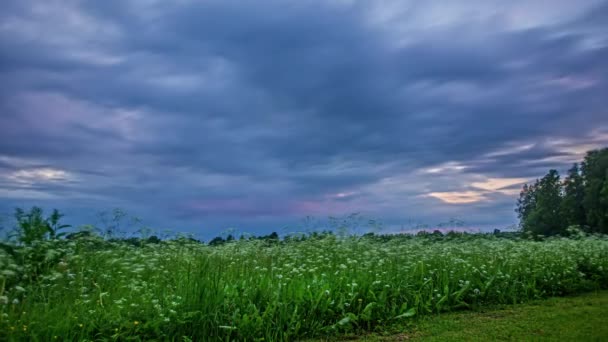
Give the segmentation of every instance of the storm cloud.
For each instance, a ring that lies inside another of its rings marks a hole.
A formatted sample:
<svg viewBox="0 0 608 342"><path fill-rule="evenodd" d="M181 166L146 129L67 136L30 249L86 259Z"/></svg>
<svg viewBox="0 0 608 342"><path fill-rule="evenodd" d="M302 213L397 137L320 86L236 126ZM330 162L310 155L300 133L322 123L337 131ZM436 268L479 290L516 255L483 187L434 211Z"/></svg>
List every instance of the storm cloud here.
<svg viewBox="0 0 608 342"><path fill-rule="evenodd" d="M6 1L0 18L0 210L10 212L14 206L40 205L60 208L82 224L97 210L121 207L147 220L151 224L208 237L230 227L261 234L293 225L307 215L322 217L360 212L386 222L392 229L408 222L437 223L456 216L472 227L506 226L515 223L514 205L520 185L542 176L550 168L565 170L588 150L608 144L608 1L469 1L465 3L438 1L228 1Z"/></svg>

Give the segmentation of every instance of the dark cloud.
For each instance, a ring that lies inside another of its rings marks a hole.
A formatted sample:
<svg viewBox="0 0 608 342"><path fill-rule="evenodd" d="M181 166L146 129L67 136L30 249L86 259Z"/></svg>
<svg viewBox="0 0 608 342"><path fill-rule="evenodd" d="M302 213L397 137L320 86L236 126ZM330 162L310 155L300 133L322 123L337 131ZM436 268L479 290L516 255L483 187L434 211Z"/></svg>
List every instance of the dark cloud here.
<svg viewBox="0 0 608 342"><path fill-rule="evenodd" d="M197 220L220 226L238 224L255 228L292 222L296 217L366 210L395 224L404 219L431 220L438 216L467 216L473 225L506 224L513 221L514 196L494 189L480 195L472 183L492 179L534 179L551 167L563 169L583 156L584 149L608 143L607 121L608 31L601 15L608 9L607 2L589 1L573 7L566 2L556 2L550 10L537 3L494 3L482 2L436 7L433 2L419 6L395 1L383 7L334 1L302 2L264 1L252 3L217 1L173 3L130 1L32 3L9 1L0 17L0 76L8 86L0 89L0 203L5 206L46 196L71 209L81 200L89 208L122 205L169 226L178 223L193 231ZM461 205L445 201L466 190L484 199Z"/></svg>

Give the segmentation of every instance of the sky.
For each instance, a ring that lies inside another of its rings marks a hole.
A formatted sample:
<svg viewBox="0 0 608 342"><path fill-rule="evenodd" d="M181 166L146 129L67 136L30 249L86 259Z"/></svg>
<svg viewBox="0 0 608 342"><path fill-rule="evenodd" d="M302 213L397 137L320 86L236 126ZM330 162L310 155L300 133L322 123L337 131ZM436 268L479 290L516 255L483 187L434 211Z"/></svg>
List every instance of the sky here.
<svg viewBox="0 0 608 342"><path fill-rule="evenodd" d="M608 1L534 0L413 1L399 0L357 1L339 0L173 1L147 0L63 1L4 0L0 18L0 211L9 216L15 207L60 208L69 224L98 224L97 212L120 207L152 228L190 233L206 239L231 229L252 234L287 233L301 230L304 218L342 217L355 212L383 223L384 232L396 232L422 224L432 226L455 218L471 229L503 228L518 223L514 209L520 186L544 175L551 167L562 171L583 158L585 151L608 145Z"/></svg>

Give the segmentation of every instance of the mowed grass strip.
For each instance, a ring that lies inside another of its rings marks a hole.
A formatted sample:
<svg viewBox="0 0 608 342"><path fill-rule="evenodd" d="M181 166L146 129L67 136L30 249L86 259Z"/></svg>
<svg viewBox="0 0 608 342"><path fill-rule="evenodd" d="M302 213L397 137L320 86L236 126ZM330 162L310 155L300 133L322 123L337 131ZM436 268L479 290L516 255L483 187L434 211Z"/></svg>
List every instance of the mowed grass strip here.
<svg viewBox="0 0 608 342"><path fill-rule="evenodd" d="M608 341L608 291L599 291L572 297L551 298L532 302L527 304L501 306L479 311L467 311L443 314L426 317L411 325L403 328L403 332L392 334L388 336L370 335L358 338L359 341Z"/></svg>

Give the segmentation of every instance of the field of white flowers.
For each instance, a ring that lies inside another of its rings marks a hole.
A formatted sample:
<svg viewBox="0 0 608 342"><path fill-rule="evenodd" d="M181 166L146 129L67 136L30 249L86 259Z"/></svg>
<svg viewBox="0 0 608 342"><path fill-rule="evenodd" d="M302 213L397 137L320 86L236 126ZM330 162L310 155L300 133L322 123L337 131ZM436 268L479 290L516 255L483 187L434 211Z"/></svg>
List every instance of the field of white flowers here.
<svg viewBox="0 0 608 342"><path fill-rule="evenodd" d="M608 286L608 238L599 236L574 239L558 238L541 241L474 236L456 238L398 237L386 240L367 237L340 238L331 236L292 242L238 241L215 247L182 240L135 246L91 237L70 241L64 240L42 241L26 247L4 245L0 250L0 340L195 340L290 340L378 330L429 314L496 303L517 303L536 298L586 291Z"/></svg>

